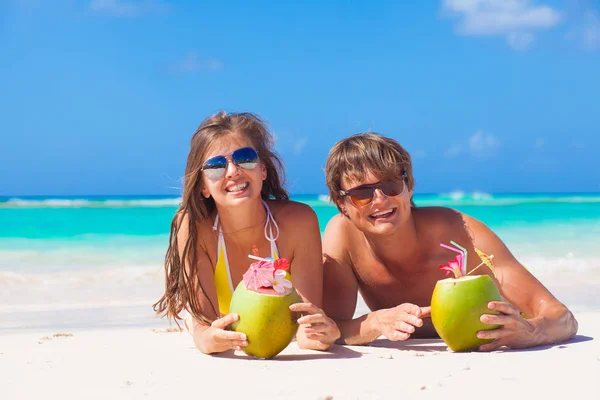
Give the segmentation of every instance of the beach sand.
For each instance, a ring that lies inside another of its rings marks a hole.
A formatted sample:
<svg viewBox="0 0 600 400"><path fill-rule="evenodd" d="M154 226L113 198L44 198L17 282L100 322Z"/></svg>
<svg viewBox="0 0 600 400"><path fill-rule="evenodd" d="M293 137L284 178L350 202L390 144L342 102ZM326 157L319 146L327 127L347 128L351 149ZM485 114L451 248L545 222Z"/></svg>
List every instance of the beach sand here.
<svg viewBox="0 0 600 400"><path fill-rule="evenodd" d="M274 398L307 399L365 399L432 398L488 399L557 398L600 399L600 310L575 313L580 324L578 334L574 339L562 344L525 350L487 353L451 353L440 340L411 340L394 343L381 338L367 346L334 346L331 352L299 350L295 341L273 360L256 360L240 352L230 352L215 356L204 355L196 350L188 333L170 330L166 320L160 320L164 327L109 328L57 331L51 329L14 331L0 335L0 399L151 399L184 398L204 399L217 398L269 399Z"/></svg>

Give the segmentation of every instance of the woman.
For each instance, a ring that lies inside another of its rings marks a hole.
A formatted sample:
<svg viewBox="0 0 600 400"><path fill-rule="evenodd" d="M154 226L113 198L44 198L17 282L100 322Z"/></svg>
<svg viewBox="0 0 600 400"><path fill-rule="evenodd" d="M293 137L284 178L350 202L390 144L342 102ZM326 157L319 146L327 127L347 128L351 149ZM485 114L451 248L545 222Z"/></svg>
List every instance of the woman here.
<svg viewBox="0 0 600 400"><path fill-rule="evenodd" d="M229 304L232 293L253 260L248 257L254 245L261 257L285 258L289 260L294 286L306 302L292 305L291 309L305 314L299 321L297 340L301 348L326 350L340 337L339 328L320 308L322 299L322 258L320 231L315 213L309 206L289 200L288 194L282 186L282 163L272 150L273 139L263 121L257 116L249 113L231 114L221 112L204 120L192 138L185 173L182 203L171 225L170 239L165 261L166 279L166 292L153 307L158 314L177 319L184 308L190 313L184 322L199 351L208 354L241 348L249 344L244 334L227 330L228 326L239 318L236 314L229 314Z"/></svg>

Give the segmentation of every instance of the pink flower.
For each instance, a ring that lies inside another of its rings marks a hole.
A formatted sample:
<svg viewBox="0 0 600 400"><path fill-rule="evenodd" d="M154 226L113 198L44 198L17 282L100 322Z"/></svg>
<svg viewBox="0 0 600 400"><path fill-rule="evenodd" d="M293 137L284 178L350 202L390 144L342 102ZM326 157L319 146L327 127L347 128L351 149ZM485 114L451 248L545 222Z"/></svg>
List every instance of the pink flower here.
<svg viewBox="0 0 600 400"><path fill-rule="evenodd" d="M460 254L456 256L454 260L450 261L449 261L447 265L443 265L439 267L442 270L446 271L446 275L450 275L450 272L454 273L456 279L462 276L463 276L462 271L463 258L462 254Z"/></svg>
<svg viewBox="0 0 600 400"><path fill-rule="evenodd" d="M286 273L283 269L279 269L274 271L273 276L271 283L275 291L279 294L286 294L292 288L292 284L289 280L285 279Z"/></svg>
<svg viewBox="0 0 600 400"><path fill-rule="evenodd" d="M253 290L257 290L261 287L268 287L272 286L273 276L275 270L272 262L268 261L257 261L259 262L252 263L249 268L243 276L243 280L246 288Z"/></svg>

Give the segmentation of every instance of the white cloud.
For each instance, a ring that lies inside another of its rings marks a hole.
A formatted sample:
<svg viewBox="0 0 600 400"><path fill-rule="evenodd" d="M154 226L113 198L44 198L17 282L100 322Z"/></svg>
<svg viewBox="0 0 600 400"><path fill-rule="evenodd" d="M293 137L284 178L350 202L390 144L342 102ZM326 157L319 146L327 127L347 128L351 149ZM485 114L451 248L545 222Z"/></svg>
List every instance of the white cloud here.
<svg viewBox="0 0 600 400"><path fill-rule="evenodd" d="M456 157L460 155L462 151L462 145L458 144L453 144L445 153L446 157L451 158L452 158Z"/></svg>
<svg viewBox="0 0 600 400"><path fill-rule="evenodd" d="M541 138L536 138L535 144L535 148L540 149L544 147L545 143L545 142L544 138L543 138L539 137Z"/></svg>
<svg viewBox="0 0 600 400"><path fill-rule="evenodd" d="M457 32L462 35L493 36L500 36L505 37L509 46L517 50L524 50L530 47L534 41L533 31L545 30L555 27L561 20L561 14L550 6L536 4L531 0L442 0L442 8L445 13L458 19L456 27Z"/></svg>
<svg viewBox="0 0 600 400"><path fill-rule="evenodd" d="M595 13L591 11L588 11L585 16L584 22L583 35L583 47L589 50L593 50L600 49L600 17Z"/></svg>
<svg viewBox="0 0 600 400"><path fill-rule="evenodd" d="M510 47L516 50L525 50L529 48L533 43L535 39L533 35L527 32L522 33L514 32L510 32L506 38L508 43Z"/></svg>
<svg viewBox="0 0 600 400"><path fill-rule="evenodd" d="M301 154L303 150L308 142L308 139L305 137L303 137L294 142L293 147L293 152L296 154Z"/></svg>
<svg viewBox="0 0 600 400"><path fill-rule="evenodd" d="M174 73L192 73L202 70L218 71L224 68L224 63L218 59L209 57L207 58L202 58L197 52L191 51L185 57L178 61L171 64L169 70Z"/></svg>
<svg viewBox="0 0 600 400"><path fill-rule="evenodd" d="M472 136L468 138L466 144L453 144L445 153L446 158L454 158L466 152L470 153L473 156L479 158L485 158L492 154L494 154L495 150L501 146L501 142L493 135L482 130L477 130Z"/></svg>
<svg viewBox="0 0 600 400"><path fill-rule="evenodd" d="M92 0L88 8L92 11L122 17L133 17L152 12L160 11L166 8L166 5L154 0L125 1L117 0Z"/></svg>
<svg viewBox="0 0 600 400"><path fill-rule="evenodd" d="M411 155L413 159L422 159L426 157L426 153L424 150L421 149L411 152Z"/></svg>
<svg viewBox="0 0 600 400"><path fill-rule="evenodd" d="M484 157L491 152L500 147L500 142L493 134L487 133L482 130L477 130L468 140L468 144L470 152L474 155L480 157Z"/></svg>

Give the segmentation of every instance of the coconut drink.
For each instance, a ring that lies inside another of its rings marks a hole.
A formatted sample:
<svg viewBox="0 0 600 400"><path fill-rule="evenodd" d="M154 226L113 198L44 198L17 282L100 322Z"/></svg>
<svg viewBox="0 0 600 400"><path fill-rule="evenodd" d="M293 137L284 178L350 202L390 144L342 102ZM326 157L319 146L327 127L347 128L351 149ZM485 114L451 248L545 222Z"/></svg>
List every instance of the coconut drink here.
<svg viewBox="0 0 600 400"><path fill-rule="evenodd" d="M494 255L488 256L476 249L477 254L482 258L482 263L466 275L466 268L467 250L451 242L461 250L442 244L441 246L459 253L455 258L446 265L439 267L447 273L453 272L455 277L441 280L437 282L432 295L431 304L431 317L433 325L441 339L446 343L451 350L457 352L475 350L481 345L492 341L494 339L481 339L477 337L477 332L483 330L492 330L500 327L497 325L486 324L480 321L481 314L500 314L496 311L490 310L487 306L490 301L503 301L500 293L493 279L487 275L468 275L484 264L493 269L492 259Z"/></svg>
<svg viewBox="0 0 600 400"><path fill-rule="evenodd" d="M273 260L250 256L258 260L252 264L233 293L230 305L230 313L235 313L239 315L239 319L230 326L234 331L246 334L249 344L241 349L247 354L262 359L273 358L289 345L298 330L298 313L290 311L289 306L303 301L292 285L289 272L289 262L285 259Z"/></svg>

